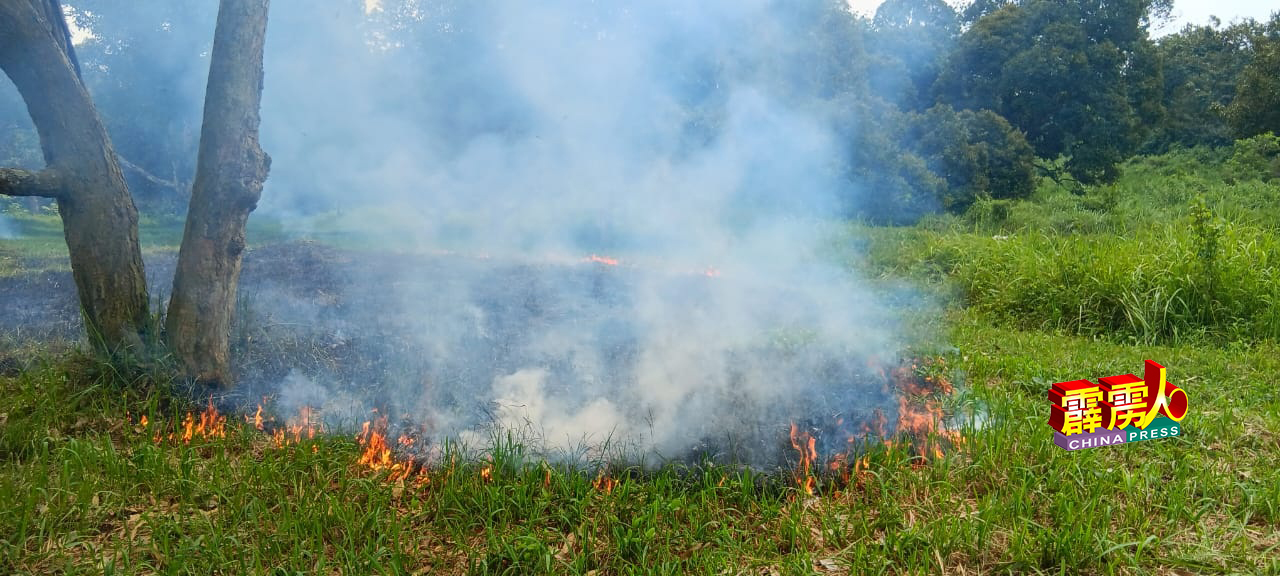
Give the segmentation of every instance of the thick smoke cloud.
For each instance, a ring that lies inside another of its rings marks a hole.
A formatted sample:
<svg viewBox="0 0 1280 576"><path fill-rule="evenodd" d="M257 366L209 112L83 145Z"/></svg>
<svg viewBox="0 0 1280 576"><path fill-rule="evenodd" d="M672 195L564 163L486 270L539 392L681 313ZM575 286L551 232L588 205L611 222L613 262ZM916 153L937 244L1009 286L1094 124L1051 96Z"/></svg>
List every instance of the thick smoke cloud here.
<svg viewBox="0 0 1280 576"><path fill-rule="evenodd" d="M357 338L376 324L396 339L361 343L362 353L382 359L357 381L322 372L290 374L278 391L288 402L392 410L439 433L481 442L490 424L526 431L553 450L611 441L670 457L703 447L745 446L738 457L767 462L792 419L840 414L865 421L876 408L893 409L874 368L895 358L894 311L855 274L824 259L822 251L857 189L847 178L848 141L832 128L851 121L832 112L828 47L819 33L831 12L826 2L743 1L610 3L566 0L533 3L495 0L486 2L383 4L367 15L357 6L320 10L305 2L273 1L262 124L264 147L275 159L257 218L277 219L298 236L357 238L377 254L391 250L411 256L377 281L376 298L317 313L266 290L252 297L255 306L326 325ZM340 281L368 285L355 264ZM621 261L618 266L580 261L593 253ZM423 258L446 249L451 257Z"/></svg>

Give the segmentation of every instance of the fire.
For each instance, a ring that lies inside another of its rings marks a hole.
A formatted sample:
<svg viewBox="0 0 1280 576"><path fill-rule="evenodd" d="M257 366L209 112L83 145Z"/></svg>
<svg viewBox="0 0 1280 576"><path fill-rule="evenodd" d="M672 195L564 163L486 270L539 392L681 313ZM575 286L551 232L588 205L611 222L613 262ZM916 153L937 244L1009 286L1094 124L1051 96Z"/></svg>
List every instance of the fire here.
<svg viewBox="0 0 1280 576"><path fill-rule="evenodd" d="M246 422L252 424L256 430L264 430L263 412L263 408L261 404L259 404L255 413L252 418L245 416Z"/></svg>
<svg viewBox="0 0 1280 576"><path fill-rule="evenodd" d="M607 494L612 492L612 490L617 486L617 481L606 473L608 472L602 469L600 473L592 483L594 489Z"/></svg>
<svg viewBox="0 0 1280 576"><path fill-rule="evenodd" d="M374 421L367 421L363 423L361 432L356 438L359 444L364 448L357 464L376 472L388 471L388 480L396 480L408 477L412 471L410 463L398 461L387 441L387 421L385 417L381 416Z"/></svg>
<svg viewBox="0 0 1280 576"><path fill-rule="evenodd" d="M273 442L278 447L301 443L303 439L313 439L320 430L320 426L314 409L305 405L300 408L298 417L287 420L284 426L276 428L272 433Z"/></svg>
<svg viewBox="0 0 1280 576"><path fill-rule="evenodd" d="M182 422L179 439L184 443L188 443L195 438L218 438L225 437L225 431L226 417L218 412L210 397L206 408L197 416L187 412Z"/></svg>
<svg viewBox="0 0 1280 576"><path fill-rule="evenodd" d="M800 454L800 461L797 468L796 479L797 483L807 495L812 495L816 480L811 471L813 463L817 458L816 445L816 438L807 431L801 431L793 421L790 428L790 439L792 447Z"/></svg>
<svg viewBox="0 0 1280 576"><path fill-rule="evenodd" d="M805 495L814 495L818 475L831 475L834 485L862 484L872 460L867 445L880 442L889 450L899 447L910 448L916 457L913 466L918 467L944 457L945 451L964 444L964 438L958 431L947 428L941 397L952 393L954 389L946 379L929 371L929 366L941 366L942 360L927 359L915 364L905 364L887 372L872 360L868 366L885 377L886 389L897 395L897 411L892 434L885 433L891 422L883 411L877 409L872 416L857 424L846 422L845 417L836 417L830 426L821 424L807 430L792 421L789 435L790 445L799 457L793 477L797 486ZM824 439L822 455L817 450L817 436L836 433L836 450L826 451L832 443Z"/></svg>
<svg viewBox="0 0 1280 576"><path fill-rule="evenodd" d="M953 445L963 444L963 438L958 431L947 429L944 424L944 415L938 396L950 395L954 390L953 386L944 378L930 374L921 375L922 369L918 363L912 363L909 369L904 365L893 371L893 380L899 392L897 430L910 438L921 460L941 459L944 455L943 440ZM927 359L923 361L926 369L935 362ZM945 359L939 357L935 363L945 366Z"/></svg>
<svg viewBox="0 0 1280 576"><path fill-rule="evenodd" d="M890 449L901 447L913 452L915 467L921 467L964 444L965 439L958 431L947 428L942 398L955 390L936 368L944 361L926 359L889 369L870 361L870 373L884 376L885 387L897 397L897 416L878 411L851 422L846 414L827 423L792 421L789 430L789 444L798 457L793 476L799 493L814 496L820 475L824 485L840 490L853 485L862 486L875 453L868 451L868 446L878 447L881 442ZM380 415L364 423L355 438L361 449L355 465L376 473L385 473L385 479L395 482L412 478L419 487L431 481L424 463L434 459L423 455L424 441L417 428L392 440L386 416ZM139 417L137 430L152 433L157 444L164 439L189 443L194 439L225 438L227 417L219 413L211 397L203 410L186 414L175 426L151 425L146 414ZM269 430L275 445L281 447L314 438L323 431L318 411L306 405L282 426L276 426L261 403L252 414L244 414L245 429ZM609 495L620 483L603 468L590 483L595 490ZM493 462L482 462L478 474L481 482L494 482ZM551 468L544 464L541 482L547 489L552 485ZM442 467L445 482L455 469L452 460ZM593 261L615 266L618 261L593 255Z"/></svg>
<svg viewBox="0 0 1280 576"><path fill-rule="evenodd" d="M593 262L607 265L611 266L615 266L619 265L619 259L609 258L592 254L590 257L584 260L586 262Z"/></svg>

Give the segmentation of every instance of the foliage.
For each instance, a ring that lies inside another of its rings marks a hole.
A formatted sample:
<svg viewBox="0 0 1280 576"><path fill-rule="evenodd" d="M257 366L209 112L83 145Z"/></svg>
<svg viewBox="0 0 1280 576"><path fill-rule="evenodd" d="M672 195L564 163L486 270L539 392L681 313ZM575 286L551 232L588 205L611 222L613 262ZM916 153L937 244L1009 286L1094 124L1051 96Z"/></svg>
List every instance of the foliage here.
<svg viewBox="0 0 1280 576"><path fill-rule="evenodd" d="M1166 152L1176 145L1191 147L1202 145L1219 146L1230 144L1233 134L1227 123L1226 109L1235 96L1237 80L1253 55L1252 37L1257 33L1257 23L1249 20L1221 28L1216 24L1205 26L1188 25L1179 32L1160 39L1155 50L1159 58L1164 82L1162 100L1166 115L1163 122L1158 124L1145 148L1149 152Z"/></svg>
<svg viewBox="0 0 1280 576"><path fill-rule="evenodd" d="M1121 2L1029 0L997 9L978 20L963 34L940 74L936 88L939 100L961 108L994 110L1024 132L1039 157L1068 156L1067 168L1076 179L1086 183L1113 180L1118 174L1116 166L1134 151L1143 138L1142 127L1156 122L1161 112L1150 96L1158 91L1159 70L1144 29L1150 3L1142 0L1129 0Z"/></svg>
<svg viewBox="0 0 1280 576"><path fill-rule="evenodd" d="M83 0L74 3L77 25L94 31L94 37L76 47L86 86L107 128L115 151L136 169L124 164L122 168L135 202L150 212L185 213L200 135L201 113L216 13L217 3L191 4L151 0L123 3Z"/></svg>
<svg viewBox="0 0 1280 576"><path fill-rule="evenodd" d="M1232 153L1230 158L1225 164L1227 181L1258 179L1265 182L1280 178L1280 137L1268 132L1235 142L1231 149Z"/></svg>
<svg viewBox="0 0 1280 576"><path fill-rule="evenodd" d="M999 115L989 110L957 112L948 105L938 105L914 118L915 142L920 155L928 159L934 172L946 180L947 188L942 199L942 206L949 211L961 212L980 196L1002 199L1028 197L1034 186L1034 153L1024 136Z"/></svg>
<svg viewBox="0 0 1280 576"><path fill-rule="evenodd" d="M1088 187L1082 196L1044 182L1029 200L979 200L964 214L969 230L946 228L928 236L928 244L906 244L902 253L882 263L893 270L913 269L952 283L970 310L1001 325L1147 343L1212 342L1255 342L1280 339L1280 238L1280 186L1257 179L1224 184L1218 164L1221 156L1186 150L1127 164L1124 175L1113 185ZM1205 164L1193 163L1203 155Z"/></svg>
<svg viewBox="0 0 1280 576"><path fill-rule="evenodd" d="M1243 138L1266 132L1280 133L1280 38L1258 37L1255 56L1239 76L1235 97L1227 110L1227 117L1237 137Z"/></svg>
<svg viewBox="0 0 1280 576"><path fill-rule="evenodd" d="M921 111L930 107L934 101L931 91L943 60L960 32L960 22L954 8L942 0L886 0L877 9L869 30L872 41L868 44L869 82L871 91L905 111Z"/></svg>

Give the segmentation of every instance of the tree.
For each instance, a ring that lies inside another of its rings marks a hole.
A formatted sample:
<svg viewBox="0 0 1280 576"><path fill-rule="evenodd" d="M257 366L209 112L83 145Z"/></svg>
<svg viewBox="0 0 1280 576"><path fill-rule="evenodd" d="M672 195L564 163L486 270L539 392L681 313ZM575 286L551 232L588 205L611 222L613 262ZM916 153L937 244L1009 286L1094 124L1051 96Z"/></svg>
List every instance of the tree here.
<svg viewBox="0 0 1280 576"><path fill-rule="evenodd" d="M80 78L61 8L57 0L0 0L0 65L21 93L39 137L46 168L39 171L0 169L0 193L15 196L40 196L55 199L61 216L73 274L92 345L105 352L140 347L147 336L149 308L137 226L138 217L107 133Z"/></svg>
<svg viewBox="0 0 1280 576"><path fill-rule="evenodd" d="M209 65L218 2L173 2L169 0L69 0L75 7L67 17L82 28L92 30L94 35L76 46L76 53L82 64L84 81L109 132L135 203L143 214L172 213L181 214L187 207L195 168L200 131L203 81Z"/></svg>
<svg viewBox="0 0 1280 576"><path fill-rule="evenodd" d="M886 0L876 11L872 24L873 41L868 48L869 56L878 62L872 69L871 85L882 97L897 103L905 110L921 110L929 108L934 100L931 89L938 75L942 59L950 49L960 29L959 17L951 6L942 0Z"/></svg>
<svg viewBox="0 0 1280 576"><path fill-rule="evenodd" d="M1023 135L997 114L988 110L958 112L946 105L938 105L914 118L913 129L917 153L927 160L931 170L947 181L947 189L942 198L942 206L949 211L962 212L980 196L1002 199L1025 198L1033 192L1035 181L1034 152Z"/></svg>
<svg viewBox="0 0 1280 576"><path fill-rule="evenodd" d="M19 88L39 135L47 167L42 170L0 169L0 194L45 196L57 199L87 326L96 347L107 352L149 344L147 294L138 239L136 211L106 131L79 76L74 52L58 0L0 0L0 65ZM258 145L257 133L268 0L221 0L211 62L195 187L179 262L166 335L188 376L224 384L229 382L226 365L227 335L243 248L246 218L256 205L270 162Z"/></svg>
<svg viewBox="0 0 1280 576"><path fill-rule="evenodd" d="M1067 169L1082 182L1108 181L1118 174L1116 167L1144 139L1144 127L1159 120L1158 97L1151 102L1159 72L1146 35L1146 23L1157 4L1148 0L1030 0L1004 6L982 17L963 34L940 75L936 89L940 101L961 108L994 110L1024 132L1039 156L1050 158L1067 156Z"/></svg>
<svg viewBox="0 0 1280 576"><path fill-rule="evenodd" d="M1227 110L1228 120L1236 137L1245 138L1269 132L1280 134L1280 39L1262 38L1257 39L1258 45L1254 58L1245 68L1239 78L1235 96Z"/></svg>
<svg viewBox="0 0 1280 576"><path fill-rule="evenodd" d="M1253 57L1254 43L1251 38L1257 33L1257 22L1247 20L1222 29L1215 23L1208 26L1187 25L1179 32L1160 39L1156 46L1163 77L1162 100L1166 115L1144 148L1148 152L1162 153L1175 145L1190 147L1201 145L1220 146L1231 143L1233 137L1225 112L1235 96L1237 79Z"/></svg>
<svg viewBox="0 0 1280 576"><path fill-rule="evenodd" d="M209 383L229 383L229 336L245 242L245 228L249 213L256 207L271 161L259 146L258 132L268 0L222 0L215 32L195 181L166 322L166 338L188 375Z"/></svg>

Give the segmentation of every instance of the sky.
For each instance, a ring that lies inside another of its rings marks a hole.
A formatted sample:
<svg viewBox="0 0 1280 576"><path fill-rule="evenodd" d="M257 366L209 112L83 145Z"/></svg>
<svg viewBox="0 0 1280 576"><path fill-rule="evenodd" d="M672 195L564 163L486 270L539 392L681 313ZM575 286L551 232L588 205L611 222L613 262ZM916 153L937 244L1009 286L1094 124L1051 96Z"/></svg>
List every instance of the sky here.
<svg viewBox="0 0 1280 576"><path fill-rule="evenodd" d="M1153 36L1158 37L1176 32L1189 23L1199 25L1207 24L1211 16L1217 16L1225 26L1238 19L1251 18L1261 21L1269 19L1272 11L1280 11L1280 7L1275 0L1174 0L1171 22L1163 24L1153 31ZM847 0L854 11L868 16L872 15L883 0ZM967 0L948 0L954 6L967 5Z"/></svg>

